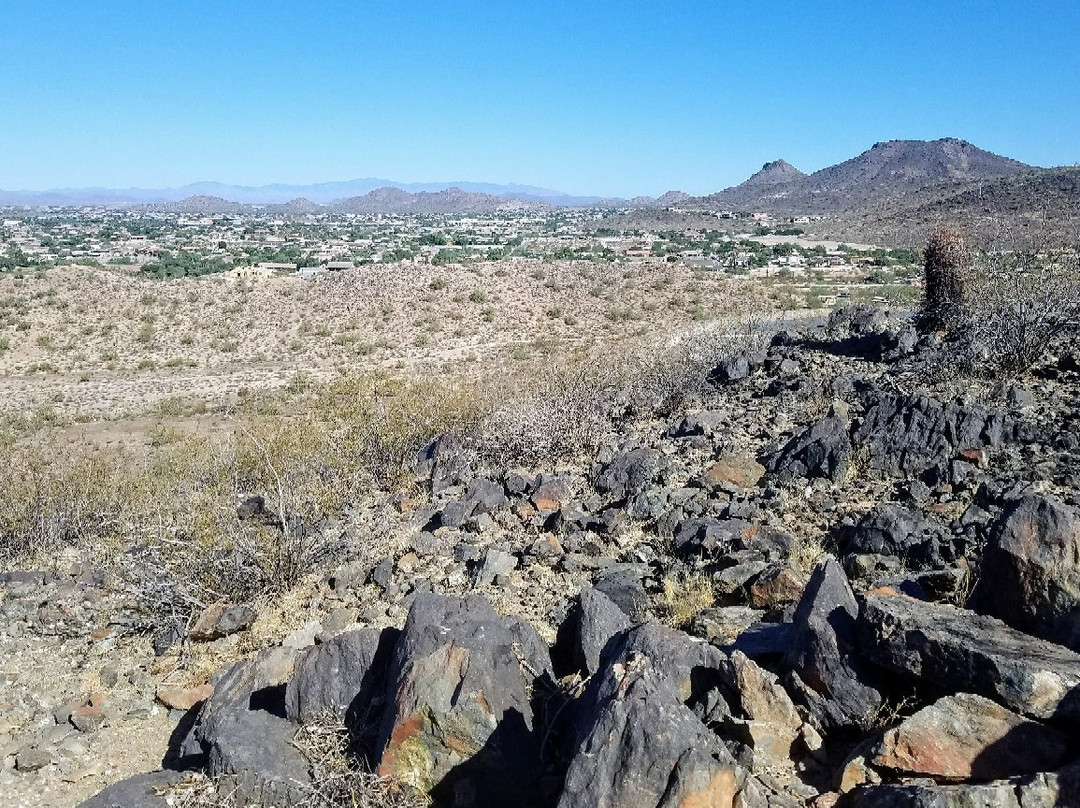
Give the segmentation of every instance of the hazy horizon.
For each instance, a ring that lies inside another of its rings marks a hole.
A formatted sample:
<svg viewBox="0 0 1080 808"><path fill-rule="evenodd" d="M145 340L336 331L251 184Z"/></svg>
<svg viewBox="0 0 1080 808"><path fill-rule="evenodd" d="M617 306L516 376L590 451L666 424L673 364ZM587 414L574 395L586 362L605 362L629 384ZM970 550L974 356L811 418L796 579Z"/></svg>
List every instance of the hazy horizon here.
<svg viewBox="0 0 1080 808"><path fill-rule="evenodd" d="M12 8L0 38L1 100L9 124L0 131L0 189L35 192L60 188L175 188L203 181L246 186L312 184L378 177L398 183L458 182L527 185L583 196L655 196L674 189L704 195L737 184L771 160L784 159L807 173L849 159L879 140L959 137L984 149L1038 166L1076 164L1080 59L1071 40L1080 18L1076 3L998 3L992 14L975 4L956 2L932 8L911 1L865 7L842 2L773 4L676 2L663 8L639 2L510 7L480 2L419 2L369 9L338 0L302 4L189 1L181 9L123 1L106 5L70 0Z"/></svg>

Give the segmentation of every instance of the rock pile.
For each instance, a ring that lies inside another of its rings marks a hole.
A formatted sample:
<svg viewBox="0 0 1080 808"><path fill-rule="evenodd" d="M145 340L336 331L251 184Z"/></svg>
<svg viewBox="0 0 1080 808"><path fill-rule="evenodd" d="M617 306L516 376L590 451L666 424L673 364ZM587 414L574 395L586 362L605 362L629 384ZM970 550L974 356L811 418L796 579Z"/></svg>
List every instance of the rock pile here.
<svg viewBox="0 0 1080 808"><path fill-rule="evenodd" d="M791 806L1064 806L1080 804L1080 695L1080 538L1076 442L1068 439L1077 403L1077 369L1051 360L1039 377L1046 393L1007 392L970 401L919 370L940 357L936 343L882 312L862 309L839 314L818 332L779 334L768 349L731 357L709 375L716 395L667 423L648 423L609 437L585 466L543 470L479 469L449 435L424 448L416 466L432 493L422 501L395 501L411 528L407 545L374 563L346 565L327 577L321 597L349 619L326 620L303 636L220 670L180 731L173 766L195 767L228 784L243 802L285 805L305 800L317 786L317 772L292 741L301 727L329 720L346 725L356 762L428 794L438 806L786 807ZM83 806L161 806L176 773L169 769L112 787Z"/></svg>

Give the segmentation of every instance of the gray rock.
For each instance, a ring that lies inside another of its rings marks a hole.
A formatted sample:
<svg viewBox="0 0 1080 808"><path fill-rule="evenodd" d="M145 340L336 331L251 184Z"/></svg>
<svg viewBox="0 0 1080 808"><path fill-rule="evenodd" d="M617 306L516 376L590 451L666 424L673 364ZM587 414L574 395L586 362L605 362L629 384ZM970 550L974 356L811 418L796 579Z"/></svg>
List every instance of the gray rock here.
<svg viewBox="0 0 1080 808"><path fill-rule="evenodd" d="M755 560L738 564L720 571L712 577L717 594L723 596L729 596L741 593L745 595L745 588L753 579L770 567L766 561Z"/></svg>
<svg viewBox="0 0 1080 808"><path fill-rule="evenodd" d="M377 728L382 716L381 708L385 687L386 665L399 632L393 629L360 628L340 634L326 642L309 648L297 658L294 671L287 684L285 695L286 716L294 722L308 723L327 713L334 714L362 735Z"/></svg>
<svg viewBox="0 0 1080 808"><path fill-rule="evenodd" d="M856 654L856 621L859 611L858 603L843 571L833 557L825 556L816 566L795 611L784 667L795 681L795 690L822 730L854 727L868 730L871 717L882 702L881 695L869 683L871 677L866 665Z"/></svg>
<svg viewBox="0 0 1080 808"><path fill-rule="evenodd" d="M432 441L418 452L414 466L414 471L419 478L430 479L432 492L437 494L457 483L470 478L471 458L459 438L449 433L445 433Z"/></svg>
<svg viewBox="0 0 1080 808"><path fill-rule="evenodd" d="M708 381L713 384L729 384L747 379L751 372L751 365L749 356L744 352L722 360L707 376Z"/></svg>
<svg viewBox="0 0 1080 808"><path fill-rule="evenodd" d="M323 631L323 627L320 621L316 620L311 620L302 627L291 632L283 639L282 646L297 651L307 648L314 645L319 634Z"/></svg>
<svg viewBox="0 0 1080 808"><path fill-rule="evenodd" d="M438 804L453 806L539 805L539 739L532 733L533 717L527 688L532 684L531 675L523 669L514 646L519 636L495 614L489 603L476 595L458 599L423 592L414 600L388 672L387 707L379 738L379 772L430 792Z"/></svg>
<svg viewBox="0 0 1080 808"><path fill-rule="evenodd" d="M631 627L631 619L606 594L592 587L585 587L580 594L578 608L567 619L572 646L570 652L575 669L582 671L589 675L595 673L599 668L601 654L608 643L614 636Z"/></svg>
<svg viewBox="0 0 1080 808"><path fill-rule="evenodd" d="M507 505L509 501L501 484L485 478L476 478L469 483L466 491L464 500L468 508L470 515L475 516L488 513L492 513Z"/></svg>
<svg viewBox="0 0 1080 808"><path fill-rule="evenodd" d="M206 770L211 777L225 778L242 804L252 803L276 805L297 802L310 792L311 780L308 761L292 744L297 728L291 722L270 713L256 710L231 713L226 721L220 725L209 747Z"/></svg>
<svg viewBox="0 0 1080 808"><path fill-rule="evenodd" d="M198 758L210 754L212 748L220 742L227 741L233 728L244 714L253 711L265 712L284 721L286 684L293 672L297 652L279 647L264 651L250 659L237 662L215 674L211 681L214 687L212 695L202 704L194 725L180 746L180 754L183 759Z"/></svg>
<svg viewBox="0 0 1080 808"><path fill-rule="evenodd" d="M642 565L621 564L605 570L600 574L594 583L595 588L609 597L629 618L632 623L640 623L648 620L651 615L651 602L641 579L650 573L649 567Z"/></svg>
<svg viewBox="0 0 1080 808"><path fill-rule="evenodd" d="M646 448L636 448L619 452L610 463L606 464L594 477L594 484L597 490L608 494L616 500L626 500L641 494L653 480L657 472L659 456L655 450Z"/></svg>
<svg viewBox="0 0 1080 808"><path fill-rule="evenodd" d="M668 428L667 435L673 438L683 438L703 436L711 436L719 432L726 425L726 418L722 412L715 410L705 410L700 412L688 414Z"/></svg>
<svg viewBox="0 0 1080 808"><path fill-rule="evenodd" d="M691 622L691 633L695 636L703 638L717 645L725 645L734 642L738 636L751 627L759 623L765 612L741 606L707 608L695 615Z"/></svg>
<svg viewBox="0 0 1080 808"><path fill-rule="evenodd" d="M51 765L52 759L51 755L48 750L42 748L37 746L28 746L20 750L15 757L16 769L22 772L36 771Z"/></svg>
<svg viewBox="0 0 1080 808"><path fill-rule="evenodd" d="M507 574L518 567L518 558L512 554L493 547L486 550L484 560L477 573L476 586L489 586L495 581L496 577Z"/></svg>
<svg viewBox="0 0 1080 808"><path fill-rule="evenodd" d="M81 803L77 808L170 808L170 804L161 792L182 779L185 775L181 772L166 770L137 775L109 786L97 795Z"/></svg>
<svg viewBox="0 0 1080 808"><path fill-rule="evenodd" d="M1077 805L1076 795L1080 793L1080 769L1072 766L1055 773L1041 773L1033 776L980 784L941 785L929 783L906 785L895 784L877 785L859 789L851 795L852 799L844 803L844 808L1071 808Z"/></svg>
<svg viewBox="0 0 1080 808"><path fill-rule="evenodd" d="M992 780L1052 770L1063 760L1068 744L1062 733L1016 714L984 697L962 693L943 698L905 719L896 727L886 732L877 746L872 762L876 766L910 774L953 780L967 779Z"/></svg>
<svg viewBox="0 0 1080 808"><path fill-rule="evenodd" d="M571 760L558 808L652 808L662 806L730 806L747 785L747 778L718 737L704 726L684 702L685 693L662 650L684 645L671 630L652 622L625 634L619 648L605 657L602 671L594 678L582 700L580 741Z"/></svg>
<svg viewBox="0 0 1080 808"><path fill-rule="evenodd" d="M1020 714L1039 719L1056 718L1080 722L1080 654L1015 630L998 620L943 604L922 602L901 595L867 594L856 626L860 653L873 662L901 674L931 682L935 687L958 692L968 692L994 699Z"/></svg>
<svg viewBox="0 0 1080 808"><path fill-rule="evenodd" d="M209 641L228 636L250 627L258 616L254 608L247 604L234 605L223 603L215 603L204 609L195 622L189 633L191 639L199 641Z"/></svg>
<svg viewBox="0 0 1080 808"><path fill-rule="evenodd" d="M923 512L892 503L879 503L852 528L842 533L841 542L846 552L861 554L879 554L892 555L902 559L905 565L920 568L944 564L942 546L949 544L945 525L927 516Z"/></svg>
<svg viewBox="0 0 1080 808"><path fill-rule="evenodd" d="M1008 505L984 552L977 585L973 593L972 604L976 610L999 618L1015 628L1080 650L1080 512L1050 497L1030 495Z"/></svg>
<svg viewBox="0 0 1080 808"><path fill-rule="evenodd" d="M802 478L824 477L837 483L846 477L852 451L852 445L846 420L839 417L827 417L802 431L776 452L764 456L761 461L765 467L782 481L789 482Z"/></svg>
<svg viewBox="0 0 1080 808"><path fill-rule="evenodd" d="M967 405L956 402L944 403L925 395L896 395L872 389L862 398L866 413L854 436L855 443L868 449L870 469L893 475L915 475L934 467L946 464L961 451L1001 446L1005 442L1024 438L1024 430L1005 413L978 405Z"/></svg>

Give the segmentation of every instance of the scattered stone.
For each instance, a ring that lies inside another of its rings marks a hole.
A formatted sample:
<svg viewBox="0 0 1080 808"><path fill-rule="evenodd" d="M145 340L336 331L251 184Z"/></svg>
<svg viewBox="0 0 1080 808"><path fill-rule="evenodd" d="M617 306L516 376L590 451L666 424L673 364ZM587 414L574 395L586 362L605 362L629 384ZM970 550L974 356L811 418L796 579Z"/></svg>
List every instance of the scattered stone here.
<svg viewBox="0 0 1080 808"><path fill-rule="evenodd" d="M485 554L483 563L477 573L476 580L476 586L481 587L493 585L497 577L507 574L518 567L518 558L514 555L496 548L488 548Z"/></svg>
<svg viewBox="0 0 1080 808"><path fill-rule="evenodd" d="M765 612L741 606L715 607L706 609L694 616L691 623L691 633L719 645L726 645L734 642L738 636L761 620Z"/></svg>
<svg viewBox="0 0 1080 808"><path fill-rule="evenodd" d="M282 644L283 647L295 650L300 650L314 645L318 636L323 630L323 626L319 620L311 620L302 627L291 632L283 639Z"/></svg>
<svg viewBox="0 0 1080 808"><path fill-rule="evenodd" d="M80 732L87 733L92 733L97 731L104 724L106 717L104 711L97 706L89 705L85 705L74 710L71 715L71 722Z"/></svg>
<svg viewBox="0 0 1080 808"><path fill-rule="evenodd" d="M200 613L189 633L190 639L198 641L210 641L234 634L247 628L255 621L257 614L253 608L245 604L235 605L223 602L219 602L209 606Z"/></svg>
<svg viewBox="0 0 1080 808"><path fill-rule="evenodd" d="M18 771L25 772L36 771L51 765L52 758L48 751L36 746L31 746L23 749L18 752L15 757L15 764Z"/></svg>
<svg viewBox="0 0 1080 808"><path fill-rule="evenodd" d="M740 488L752 488L757 485L765 474L765 467L747 454L724 454L711 466L704 476L711 487L725 484L734 485Z"/></svg>
<svg viewBox="0 0 1080 808"><path fill-rule="evenodd" d="M788 566L774 566L758 576L748 588L750 606L756 609L773 609L797 601L800 597L803 591L805 583L797 573Z"/></svg>

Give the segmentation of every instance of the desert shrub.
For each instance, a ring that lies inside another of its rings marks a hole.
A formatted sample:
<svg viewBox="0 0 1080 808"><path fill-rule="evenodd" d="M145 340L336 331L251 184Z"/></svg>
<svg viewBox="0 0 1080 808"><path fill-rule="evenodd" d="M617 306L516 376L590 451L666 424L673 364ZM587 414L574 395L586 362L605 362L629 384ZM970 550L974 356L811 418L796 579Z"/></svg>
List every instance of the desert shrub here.
<svg viewBox="0 0 1080 808"><path fill-rule="evenodd" d="M491 410L484 432L475 439L480 453L490 462L497 464L550 464L559 459L571 457L594 450L609 426L612 407L621 383L620 368L606 358L580 357L567 363L537 362L529 366L533 374L505 397Z"/></svg>
<svg viewBox="0 0 1080 808"><path fill-rule="evenodd" d="M329 429L328 450L335 456L349 459L378 485L393 485L407 476L418 451L435 437L446 432L468 437L480 430L491 412L490 399L479 384L465 379L425 380L412 381L384 373L345 376L321 388L314 402L315 413Z"/></svg>
<svg viewBox="0 0 1080 808"><path fill-rule="evenodd" d="M0 490L5 491L5 505L0 511L0 559L13 560L37 556L47 556L72 543L90 540L107 543L126 529L132 491L111 456L100 450L87 447L72 448L47 438L35 438L28 441L7 444L0 452Z"/></svg>
<svg viewBox="0 0 1080 808"><path fill-rule="evenodd" d="M1060 340L1080 334L1080 259L1076 250L1056 250L1046 251L1021 250L979 253L973 261L970 272L970 291L960 308L963 332L973 369L991 373L1016 374L1028 369Z"/></svg>

